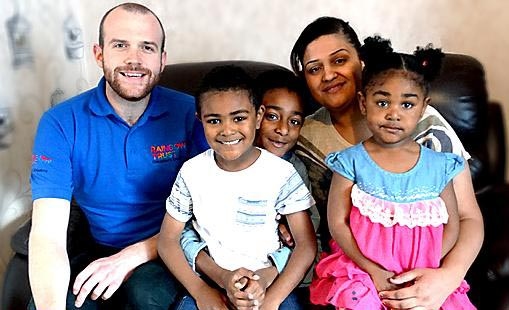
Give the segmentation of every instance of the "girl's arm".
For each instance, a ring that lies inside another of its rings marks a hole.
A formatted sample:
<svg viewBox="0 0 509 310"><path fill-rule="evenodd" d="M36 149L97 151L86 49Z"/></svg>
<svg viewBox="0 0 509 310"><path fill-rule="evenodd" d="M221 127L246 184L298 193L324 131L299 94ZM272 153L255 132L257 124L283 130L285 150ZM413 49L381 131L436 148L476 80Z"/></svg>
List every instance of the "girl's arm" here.
<svg viewBox="0 0 509 310"><path fill-rule="evenodd" d="M295 242L295 246L287 264L282 272L269 287L265 295L265 300L261 309L278 309L279 306L301 281L315 258L317 249L316 237L310 217L307 211L301 211L286 215L290 230Z"/></svg>
<svg viewBox="0 0 509 310"><path fill-rule="evenodd" d="M329 228L331 235L348 257L362 269L370 275L378 291L385 289L389 289L393 287L388 280L394 273L387 271L377 264L365 257L360 250L354 238L350 227L351 197L351 193L354 183L337 173L334 173L332 178L328 201L327 212L327 216Z"/></svg>
<svg viewBox="0 0 509 310"><path fill-rule="evenodd" d="M195 299L199 309L227 309L221 293L207 285L200 277L196 275L189 265L185 257L180 244L180 237L186 223L178 221L168 214L166 214L163 220L158 242L158 249L159 255L170 271Z"/></svg>
<svg viewBox="0 0 509 310"><path fill-rule="evenodd" d="M442 251L441 258L443 258L453 247L458 239L459 231L460 227L459 222L458 208L455 194L452 182L449 182L446 186L442 192L440 196L444 202L449 216L448 223L444 225L443 237L442 246Z"/></svg>
<svg viewBox="0 0 509 310"><path fill-rule="evenodd" d="M442 268L451 270L458 280L458 285L464 277L466 273L476 257L481 247L484 238L483 219L476 199L468 164L466 163L462 172L453 179L453 185L458 205L458 209L460 224L460 230L457 242L449 254L447 254L442 263Z"/></svg>

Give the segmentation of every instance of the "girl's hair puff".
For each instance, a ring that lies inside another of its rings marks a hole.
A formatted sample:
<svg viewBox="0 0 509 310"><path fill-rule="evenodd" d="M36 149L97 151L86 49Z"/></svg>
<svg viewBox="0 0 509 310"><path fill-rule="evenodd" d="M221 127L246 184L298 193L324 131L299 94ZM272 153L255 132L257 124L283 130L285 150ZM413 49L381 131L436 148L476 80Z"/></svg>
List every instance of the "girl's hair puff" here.
<svg viewBox="0 0 509 310"><path fill-rule="evenodd" d="M410 73L409 77L413 79L423 89L426 96L429 90L429 83L437 76L440 71L443 55L441 49L436 49L430 44L423 48L419 46L413 54L398 53L393 51L390 40L383 38L376 34L375 36L366 38L363 45L360 50L360 56L365 65L362 73L363 93L371 85L375 78L384 73L391 71L401 70Z"/></svg>
<svg viewBox="0 0 509 310"><path fill-rule="evenodd" d="M430 42L426 47L417 47L413 54L414 54L418 64L420 64L424 78L429 82L436 78L440 71L442 63L442 58L446 55L438 48L433 48L433 46Z"/></svg>

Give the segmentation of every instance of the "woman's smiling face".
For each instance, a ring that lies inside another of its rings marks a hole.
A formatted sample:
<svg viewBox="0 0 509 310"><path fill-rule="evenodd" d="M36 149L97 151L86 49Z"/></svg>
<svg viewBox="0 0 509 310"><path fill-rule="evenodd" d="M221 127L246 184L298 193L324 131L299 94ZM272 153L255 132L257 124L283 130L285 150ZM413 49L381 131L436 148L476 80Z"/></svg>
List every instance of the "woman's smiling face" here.
<svg viewBox="0 0 509 310"><path fill-rule="evenodd" d="M305 79L309 89L314 99L320 104L329 110L343 110L351 103L355 102L357 90L360 89L362 66L357 52L353 45L340 33L320 36L309 44L305 50L303 58L303 70Z"/></svg>

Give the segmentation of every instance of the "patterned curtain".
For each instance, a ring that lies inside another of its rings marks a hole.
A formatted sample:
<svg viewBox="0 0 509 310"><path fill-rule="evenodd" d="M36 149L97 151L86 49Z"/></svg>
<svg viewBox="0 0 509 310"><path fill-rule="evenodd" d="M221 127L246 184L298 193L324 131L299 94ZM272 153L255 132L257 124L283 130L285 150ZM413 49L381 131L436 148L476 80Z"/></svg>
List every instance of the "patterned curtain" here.
<svg viewBox="0 0 509 310"><path fill-rule="evenodd" d="M12 254L10 246L10 238L20 225L30 216L31 206L31 195L29 181L31 162L31 150L35 131L40 117L44 111L63 100L95 85L100 73L95 63L87 63L86 59L93 59L85 53L90 53L91 45L85 42L86 33L95 43L97 34L98 21L94 20L88 28L83 27L83 20L91 16L95 19L100 18L100 12L113 5L115 1L88 1L80 3L72 1L38 0L5 0L0 3L0 74L2 78L0 85L0 290L5 268ZM87 77L87 69L93 66L93 77ZM95 3L100 4L98 8L90 9Z"/></svg>

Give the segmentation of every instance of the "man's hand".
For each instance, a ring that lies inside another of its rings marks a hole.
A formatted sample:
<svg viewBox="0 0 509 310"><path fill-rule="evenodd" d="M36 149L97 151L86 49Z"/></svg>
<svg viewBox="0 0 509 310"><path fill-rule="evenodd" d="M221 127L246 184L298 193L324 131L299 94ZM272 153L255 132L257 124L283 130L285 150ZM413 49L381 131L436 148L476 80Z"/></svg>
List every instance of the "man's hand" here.
<svg viewBox="0 0 509 310"><path fill-rule="evenodd" d="M88 295L93 301L100 297L105 300L111 297L113 294L120 286L131 274L134 269L137 265L133 266L132 259L122 251L114 255L107 257L98 259L89 264L84 270L79 273L75 280L73 287L73 292L76 296L75 307L81 307Z"/></svg>
<svg viewBox="0 0 509 310"><path fill-rule="evenodd" d="M385 306L392 309L417 309L438 310L450 294L454 292L458 287L461 280L455 279L454 275L448 273L441 268L436 269L422 268L412 270L401 274L390 279L393 284L407 286L400 289L389 291L384 291L380 292L380 297Z"/></svg>
<svg viewBox="0 0 509 310"><path fill-rule="evenodd" d="M79 273L75 280L73 287L73 292L77 297L75 303L76 307L80 307L90 293L90 299L95 300L100 297L105 300L110 298L123 282L127 280L136 267L157 257L157 244L159 233L147 239L131 245L123 249L119 252L111 256L98 259L89 264L84 270Z"/></svg>

